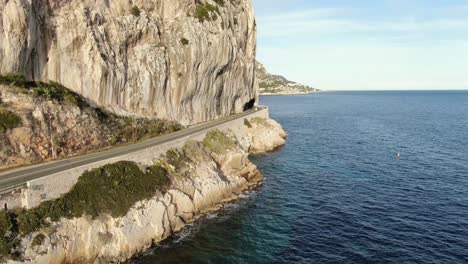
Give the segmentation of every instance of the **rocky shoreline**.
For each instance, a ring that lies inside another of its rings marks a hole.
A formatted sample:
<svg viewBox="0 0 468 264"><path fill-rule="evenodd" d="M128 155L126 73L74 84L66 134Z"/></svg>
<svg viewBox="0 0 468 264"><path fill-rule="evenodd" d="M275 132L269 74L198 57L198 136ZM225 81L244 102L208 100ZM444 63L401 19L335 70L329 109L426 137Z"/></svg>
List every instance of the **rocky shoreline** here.
<svg viewBox="0 0 468 264"><path fill-rule="evenodd" d="M238 199L239 194L248 189L256 186L262 181L263 177L254 164L248 159L249 153L258 153L272 151L285 143L286 134L279 124L272 120L263 118L252 118L244 122L248 132L242 136L216 131L210 132L202 142L189 142L182 148L170 151L157 159L158 166L162 166L167 171L171 186L157 192L152 198L135 203L124 216L116 217L103 213L97 217L83 216L70 219L62 218L58 221L50 223L36 231L22 237L17 250L19 257L16 261L7 261L11 263L94 263L124 262L139 254L156 243L183 229L188 224L208 212L220 209L224 203ZM40 236L41 241L37 241Z"/></svg>

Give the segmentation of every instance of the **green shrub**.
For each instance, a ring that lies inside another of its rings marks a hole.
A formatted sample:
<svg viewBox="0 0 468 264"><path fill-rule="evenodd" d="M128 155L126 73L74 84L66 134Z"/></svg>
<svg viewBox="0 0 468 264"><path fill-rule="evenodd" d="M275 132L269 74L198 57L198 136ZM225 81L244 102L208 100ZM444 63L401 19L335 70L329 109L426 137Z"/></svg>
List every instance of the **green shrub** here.
<svg viewBox="0 0 468 264"><path fill-rule="evenodd" d="M208 11L205 7L204 5L197 5L196 10L196 16L200 22L208 21L210 20L210 16Z"/></svg>
<svg viewBox="0 0 468 264"><path fill-rule="evenodd" d="M254 117L250 119L250 123L252 123L260 125L265 127L269 127L272 126L268 123L267 119L259 117Z"/></svg>
<svg viewBox="0 0 468 264"><path fill-rule="evenodd" d="M3 76L0 76L0 84L9 85L27 89L32 90L33 95L37 97L43 97L52 100L69 103L81 107L89 106L84 99L78 94L73 92L62 85L56 82L51 82L47 83L43 82L35 82L27 81L23 75L17 73L14 73Z"/></svg>
<svg viewBox="0 0 468 264"><path fill-rule="evenodd" d="M113 114L107 113L107 119L104 119L103 122L107 122L110 126L116 126L112 129L116 131L114 135L117 143L121 143L137 141L146 138L150 138L174 132L179 130L183 128L181 125L175 122L155 119L139 118L125 117L127 118L120 117Z"/></svg>
<svg viewBox="0 0 468 264"><path fill-rule="evenodd" d="M252 128L252 126L248 119L244 119L244 125L248 127L248 128Z"/></svg>
<svg viewBox="0 0 468 264"><path fill-rule="evenodd" d="M214 2L223 7L224 7L225 3L225 1L223 0L214 0Z"/></svg>
<svg viewBox="0 0 468 264"><path fill-rule="evenodd" d="M29 86L30 82L28 82L22 74L18 73L11 73L4 76L1 76L0 74L0 84L14 86L25 88L26 88Z"/></svg>
<svg viewBox="0 0 468 264"><path fill-rule="evenodd" d="M213 152L218 154L222 154L226 153L227 150L234 148L236 144L233 139L229 137L225 134L222 132L218 130L213 130L209 132L208 132L206 136L203 141L203 144L209 149Z"/></svg>
<svg viewBox="0 0 468 264"><path fill-rule="evenodd" d="M181 42L183 45L188 45L189 44L189 40L185 38L183 38L182 37Z"/></svg>
<svg viewBox="0 0 468 264"><path fill-rule="evenodd" d="M21 117L14 113L5 109L0 108L0 132L2 133L9 129L13 129L18 127L21 126L22 122Z"/></svg>
<svg viewBox="0 0 468 264"><path fill-rule="evenodd" d="M37 246L41 246L43 243L46 237L44 236L46 235L41 234L37 234L34 238L31 245L34 247Z"/></svg>
<svg viewBox="0 0 468 264"><path fill-rule="evenodd" d="M68 103L80 107L80 108L88 106L86 102L81 96L74 92L68 89L59 83L53 82L48 83L38 82L33 89L33 95L37 97L42 97L51 100Z"/></svg>
<svg viewBox="0 0 468 264"><path fill-rule="evenodd" d="M165 155L165 159L166 163L172 165L177 175L186 176L190 173L190 164L208 160L210 158L210 154L206 150L205 146L201 143L196 141L189 141L180 149L171 149L167 151Z"/></svg>
<svg viewBox="0 0 468 264"><path fill-rule="evenodd" d="M141 15L141 11L137 6L133 6L130 11L133 16L138 17Z"/></svg>
<svg viewBox="0 0 468 264"><path fill-rule="evenodd" d="M14 249L18 244L19 242L17 238L18 233L16 227L13 214L5 211L0 211L0 262L4 261L3 257L4 258L13 258L15 255Z"/></svg>
<svg viewBox="0 0 468 264"><path fill-rule="evenodd" d="M141 171L139 167L135 163L122 161L89 171L85 172L79 179L77 183L72 190L59 199L45 202L33 209L20 211L17 219L20 233L24 235L29 234L40 229L48 225L50 221L57 221L61 218L72 218L87 215L95 218L102 214L108 214L114 217L120 217L126 215L130 208L139 201L152 198L158 190L164 192L170 183L166 170L160 166L149 167L146 172Z"/></svg>
<svg viewBox="0 0 468 264"><path fill-rule="evenodd" d="M206 5L200 4L198 4L196 8L196 16L200 22L215 20L217 19L216 13L220 14L219 8L216 6L209 4L204 4Z"/></svg>

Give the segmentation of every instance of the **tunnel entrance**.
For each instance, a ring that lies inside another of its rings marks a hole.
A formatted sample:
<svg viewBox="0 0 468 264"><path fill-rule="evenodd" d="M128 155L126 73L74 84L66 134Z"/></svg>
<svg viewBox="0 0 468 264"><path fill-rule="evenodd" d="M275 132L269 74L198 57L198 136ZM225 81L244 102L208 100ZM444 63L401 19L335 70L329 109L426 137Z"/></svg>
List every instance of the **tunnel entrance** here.
<svg viewBox="0 0 468 264"><path fill-rule="evenodd" d="M243 110L244 112L249 110L253 108L255 105L256 101L257 100L253 99L251 100L244 105L244 109Z"/></svg>

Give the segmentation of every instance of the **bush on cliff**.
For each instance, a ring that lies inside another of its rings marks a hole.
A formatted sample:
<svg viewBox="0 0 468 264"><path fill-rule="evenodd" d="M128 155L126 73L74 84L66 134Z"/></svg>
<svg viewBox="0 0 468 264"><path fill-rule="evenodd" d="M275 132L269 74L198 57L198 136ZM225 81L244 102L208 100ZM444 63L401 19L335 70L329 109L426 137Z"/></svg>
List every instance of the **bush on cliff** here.
<svg viewBox="0 0 468 264"><path fill-rule="evenodd" d="M206 151L205 147L202 143L195 141L188 141L182 148L178 149L171 149L166 152L165 157L166 162L174 167L175 172L179 175L183 176L187 176L191 168L190 163L196 164L200 162L208 160L210 156L208 152Z"/></svg>
<svg viewBox="0 0 468 264"><path fill-rule="evenodd" d="M24 235L32 233L40 228L48 225L49 221L57 221L61 218L72 218L87 215L95 218L102 214L108 214L114 217L120 217L126 215L130 208L137 202L152 198L158 190L164 192L169 185L170 181L166 170L160 166L154 166L150 167L143 173L136 163L130 162L122 161L85 172L79 179L77 183L72 190L59 199L45 202L33 209L20 211L17 219L20 233Z"/></svg>
<svg viewBox="0 0 468 264"><path fill-rule="evenodd" d="M51 82L47 83L43 82L27 81L25 77L18 73L12 73L2 76L0 74L0 84L18 87L26 89L32 91L33 95L37 97L42 97L51 100L68 103L78 106L81 108L87 106L88 106L84 98L60 84L56 82Z"/></svg>
<svg viewBox="0 0 468 264"><path fill-rule="evenodd" d="M17 234L18 234L14 220L15 219L13 214L5 211L0 211L0 262L4 261L6 260L2 258L14 258L16 254L12 251L18 244Z"/></svg>
<svg viewBox="0 0 468 264"><path fill-rule="evenodd" d="M244 125L248 127L248 128L252 128L252 126L248 119L244 119Z"/></svg>
<svg viewBox="0 0 468 264"><path fill-rule="evenodd" d="M98 116L102 122L111 127L113 127L113 131L115 131L111 144L113 145L119 143L135 142L146 138L150 138L181 130L183 127L176 122L154 119L126 117L121 117L110 113L106 113L107 116L103 118ZM101 110L96 113L103 113Z"/></svg>
<svg viewBox="0 0 468 264"><path fill-rule="evenodd" d="M270 123L268 123L268 120L264 118L258 117L254 117L250 119L250 123L253 124L255 124L266 127L271 127Z"/></svg>
<svg viewBox="0 0 468 264"><path fill-rule="evenodd" d="M141 9L140 11L139 7L135 6L133 6L130 11L133 16L138 17L141 15Z"/></svg>
<svg viewBox="0 0 468 264"><path fill-rule="evenodd" d="M85 100L79 95L73 92L62 85L58 83L54 82L46 83L41 82L37 82L35 87L32 90L35 97L42 97L51 100L68 103L80 107L80 108L88 106Z"/></svg>
<svg viewBox="0 0 468 264"><path fill-rule="evenodd" d="M34 83L32 82L28 82L22 74L18 73L11 73L4 75L0 75L0 84L4 85L15 86L23 88L27 88L34 85Z"/></svg>
<svg viewBox="0 0 468 264"><path fill-rule="evenodd" d="M207 3L208 4L203 4L199 3L196 7L196 16L200 22L216 20L217 18L216 13L220 14L219 8L218 7Z"/></svg>
<svg viewBox="0 0 468 264"><path fill-rule="evenodd" d="M2 108L0 108L0 133L2 133L9 129L13 129L18 127L21 126L22 122L21 118L16 114L12 112Z"/></svg>
<svg viewBox="0 0 468 264"><path fill-rule="evenodd" d="M234 148L236 144L235 141L224 133L219 130L213 130L209 132L208 132L203 141L203 144L209 149L213 152L219 154L225 154L227 150Z"/></svg>

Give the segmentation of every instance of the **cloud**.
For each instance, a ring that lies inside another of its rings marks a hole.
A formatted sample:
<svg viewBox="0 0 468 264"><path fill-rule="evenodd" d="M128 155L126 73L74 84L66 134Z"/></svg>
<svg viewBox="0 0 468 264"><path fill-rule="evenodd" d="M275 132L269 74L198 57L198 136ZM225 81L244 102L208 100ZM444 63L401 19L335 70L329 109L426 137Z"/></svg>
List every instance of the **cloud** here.
<svg viewBox="0 0 468 264"><path fill-rule="evenodd" d="M290 79L308 84L314 87L331 90L352 89L468 89L468 78L465 71L468 66L468 16L462 15L467 6L455 6L435 1L415 2L399 0L388 0L391 6L384 1L361 1L343 6L337 6L332 3L317 1L313 3L307 1L295 0L295 5L284 6L284 1L267 0L279 5L264 5L269 10L263 10L258 18L258 32L259 39L258 58L267 66L270 71L284 75ZM410 2L411 9L404 4Z"/></svg>
<svg viewBox="0 0 468 264"><path fill-rule="evenodd" d="M278 15L266 16L258 18L260 37L265 38L288 37L298 37L306 35L325 35L353 33L362 35L369 34L389 35L398 34L414 34L418 33L431 34L448 34L452 33L456 34L461 33L466 36L466 32L468 32L468 18L453 18L449 17L429 18L375 18L365 18L355 17L353 10L347 9L324 8L318 9L311 9L300 11L295 11Z"/></svg>
<svg viewBox="0 0 468 264"><path fill-rule="evenodd" d="M319 48L306 45L294 46L287 49L275 47L259 49L259 60L268 67L271 72L280 73L292 80L302 82L321 89L332 90L389 89L468 89L468 79L465 74L468 66L468 42L445 42L435 47L431 46L394 46L382 44L376 45L365 43L354 44L344 43L339 43Z"/></svg>
<svg viewBox="0 0 468 264"><path fill-rule="evenodd" d="M286 21L300 21L305 19L307 20L315 18L333 17L341 14L347 11L345 9L331 8L317 8L315 9L311 9L296 11L289 12L276 15L264 16L265 17L259 16L257 19L265 23L282 23Z"/></svg>

